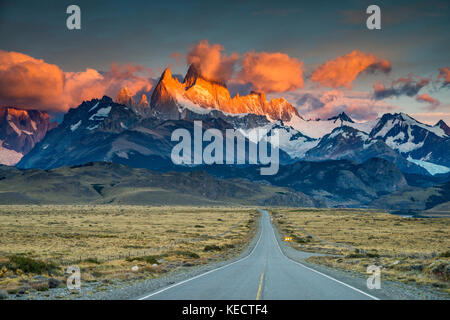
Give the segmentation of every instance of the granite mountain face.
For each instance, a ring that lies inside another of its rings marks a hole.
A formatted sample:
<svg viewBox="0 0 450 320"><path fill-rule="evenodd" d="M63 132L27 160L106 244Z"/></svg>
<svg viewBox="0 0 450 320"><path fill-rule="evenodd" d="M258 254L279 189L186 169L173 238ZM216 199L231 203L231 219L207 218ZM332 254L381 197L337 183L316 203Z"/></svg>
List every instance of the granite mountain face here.
<svg viewBox="0 0 450 320"><path fill-rule="evenodd" d="M0 164L14 165L21 159L23 155L29 152L34 146L38 142L45 136L47 132L57 126L57 122L51 122L49 116L46 112L35 110L26 110L10 107L0 108Z"/></svg>

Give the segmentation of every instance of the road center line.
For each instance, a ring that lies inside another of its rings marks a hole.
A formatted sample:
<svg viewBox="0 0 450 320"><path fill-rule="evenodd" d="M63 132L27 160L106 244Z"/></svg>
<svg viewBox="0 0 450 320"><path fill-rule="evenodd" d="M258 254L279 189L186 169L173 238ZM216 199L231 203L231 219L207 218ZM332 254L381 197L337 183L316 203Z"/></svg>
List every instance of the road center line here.
<svg viewBox="0 0 450 320"><path fill-rule="evenodd" d="M261 274L260 281L257 293L256 300L260 300L260 298L263 282L264 276L264 272Z"/></svg>
<svg viewBox="0 0 450 320"><path fill-rule="evenodd" d="M260 300L262 289L263 287L264 275L267 263L267 251L266 249L265 261L262 274L261 275L258 289L257 293L256 300Z"/></svg>

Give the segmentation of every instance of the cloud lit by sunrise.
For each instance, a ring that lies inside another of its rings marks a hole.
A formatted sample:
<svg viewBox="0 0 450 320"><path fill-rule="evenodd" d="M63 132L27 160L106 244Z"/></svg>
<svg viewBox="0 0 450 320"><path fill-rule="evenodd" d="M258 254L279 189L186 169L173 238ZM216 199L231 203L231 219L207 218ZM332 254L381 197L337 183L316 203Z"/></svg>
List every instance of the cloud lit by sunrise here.
<svg viewBox="0 0 450 320"><path fill-rule="evenodd" d="M62 102L62 94L64 87L64 74L58 66L44 62L42 59L36 59L27 55L17 52L7 52L0 49L0 105L27 106L49 110L58 110Z"/></svg>
<svg viewBox="0 0 450 320"><path fill-rule="evenodd" d="M429 104L428 107L429 110L434 110L440 105L440 101L432 97L428 94L427 93L423 93L423 94L416 96L416 101L421 102L427 103Z"/></svg>
<svg viewBox="0 0 450 320"><path fill-rule="evenodd" d="M186 56L187 62L189 64L193 64L200 72L202 76L208 79L224 83L231 79L234 71L234 66L239 58L238 54L234 53L229 56L223 53L224 47L218 44L210 45L207 40L202 40L191 47Z"/></svg>
<svg viewBox="0 0 450 320"><path fill-rule="evenodd" d="M332 88L346 87L350 89L352 83L363 71L370 72L374 72L379 71L387 73L391 70L391 65L389 61L377 57L372 54L368 54L355 50L348 54L328 61L317 68L311 75L311 80L325 86Z"/></svg>
<svg viewBox="0 0 450 320"><path fill-rule="evenodd" d="M237 81L243 83L250 83L252 88L256 91L260 91L268 93L275 92L284 92L294 90L303 87L303 63L297 59L282 53L252 52L248 52L243 57L241 64L241 69L237 76Z"/></svg>
<svg viewBox="0 0 450 320"><path fill-rule="evenodd" d="M128 64L121 66L113 63L109 71L102 73L94 69L90 68L80 72L64 72L59 66L48 63L41 59L36 59L25 54L0 50L0 105L12 106L57 112L64 112L71 108L77 107L82 101L107 95L115 97L121 88L126 86L133 95L150 91L154 85L153 81L149 78L152 74L151 70L138 65Z"/></svg>

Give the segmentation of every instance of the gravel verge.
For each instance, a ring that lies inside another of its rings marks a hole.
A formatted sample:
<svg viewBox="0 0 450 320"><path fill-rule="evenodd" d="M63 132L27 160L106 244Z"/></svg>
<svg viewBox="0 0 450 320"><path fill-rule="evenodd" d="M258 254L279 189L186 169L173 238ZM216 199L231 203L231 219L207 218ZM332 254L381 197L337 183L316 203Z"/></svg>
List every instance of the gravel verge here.
<svg viewBox="0 0 450 320"><path fill-rule="evenodd" d="M399 282L384 280L381 272L381 289L367 289L367 280L369 275L356 272L332 268L304 261L312 256L326 255L324 254L305 252L295 249L282 240L276 228L274 227L276 237L281 249L286 256L293 260L345 283L365 292L382 300L446 300L450 299L449 295L439 291L431 286L424 286L412 285Z"/></svg>

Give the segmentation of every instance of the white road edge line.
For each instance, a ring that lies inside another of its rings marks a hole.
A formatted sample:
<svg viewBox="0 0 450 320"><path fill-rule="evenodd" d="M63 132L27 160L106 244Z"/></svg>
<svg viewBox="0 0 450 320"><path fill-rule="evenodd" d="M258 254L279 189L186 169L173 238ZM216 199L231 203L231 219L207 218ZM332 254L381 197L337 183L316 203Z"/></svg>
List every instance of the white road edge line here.
<svg viewBox="0 0 450 320"><path fill-rule="evenodd" d="M380 300L380 299L363 291L343 282L325 274L316 270L306 266L298 262L293 260L286 255L281 249L280 245L277 238L275 234L274 228L271 223L271 225L273 233L273 235L278 246L278 248L283 256L285 256L288 260L301 266L302 267L314 272L327 278L345 286L358 292L371 298L375 300Z"/></svg>
<svg viewBox="0 0 450 320"><path fill-rule="evenodd" d="M241 262L245 260L251 256L254 252L256 248L257 248L260 241L263 233L262 229L261 227L260 235L257 242L251 252L246 256L245 257L233 262L220 267L206 272L188 279L182 281L164 288L140 298L137 300L144 300L150 297L165 291L172 288L188 282L206 275L219 270L226 268L239 262ZM260 222L262 226L262 218L260 218Z"/></svg>

